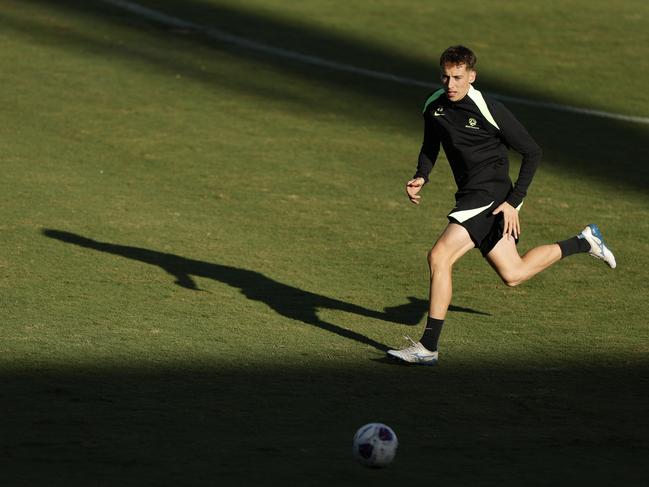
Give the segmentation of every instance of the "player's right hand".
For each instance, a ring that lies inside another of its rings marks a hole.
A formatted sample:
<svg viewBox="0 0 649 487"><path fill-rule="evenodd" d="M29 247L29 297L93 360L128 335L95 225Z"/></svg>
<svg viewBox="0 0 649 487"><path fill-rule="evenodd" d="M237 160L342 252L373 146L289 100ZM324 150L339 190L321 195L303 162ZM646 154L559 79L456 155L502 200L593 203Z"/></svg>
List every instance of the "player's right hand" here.
<svg viewBox="0 0 649 487"><path fill-rule="evenodd" d="M425 183L425 180L420 177L411 180L406 183L406 192L411 202L415 204L419 204L421 196L418 195L418 193L421 189Z"/></svg>

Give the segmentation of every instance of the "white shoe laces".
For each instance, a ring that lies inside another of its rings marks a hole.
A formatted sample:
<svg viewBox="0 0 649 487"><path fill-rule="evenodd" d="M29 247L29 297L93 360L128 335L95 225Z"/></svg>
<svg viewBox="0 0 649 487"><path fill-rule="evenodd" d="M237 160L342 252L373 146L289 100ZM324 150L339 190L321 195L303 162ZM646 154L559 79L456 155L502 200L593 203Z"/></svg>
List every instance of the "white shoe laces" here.
<svg viewBox="0 0 649 487"><path fill-rule="evenodd" d="M416 342L409 337L410 336L405 335L404 338L405 339L411 342L413 346L417 347L418 343L419 342Z"/></svg>

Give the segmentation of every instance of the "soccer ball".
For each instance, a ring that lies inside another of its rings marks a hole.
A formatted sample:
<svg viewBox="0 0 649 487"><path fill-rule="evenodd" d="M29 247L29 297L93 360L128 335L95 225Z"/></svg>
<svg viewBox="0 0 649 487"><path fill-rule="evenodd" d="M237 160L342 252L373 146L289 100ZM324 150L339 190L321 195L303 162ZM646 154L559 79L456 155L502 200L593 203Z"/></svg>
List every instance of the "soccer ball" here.
<svg viewBox="0 0 649 487"><path fill-rule="evenodd" d="M358 462L368 467L380 468L389 465L395 457L398 444L398 440L396 435L392 429L386 425L381 423L369 423L358 429L353 439L353 454Z"/></svg>

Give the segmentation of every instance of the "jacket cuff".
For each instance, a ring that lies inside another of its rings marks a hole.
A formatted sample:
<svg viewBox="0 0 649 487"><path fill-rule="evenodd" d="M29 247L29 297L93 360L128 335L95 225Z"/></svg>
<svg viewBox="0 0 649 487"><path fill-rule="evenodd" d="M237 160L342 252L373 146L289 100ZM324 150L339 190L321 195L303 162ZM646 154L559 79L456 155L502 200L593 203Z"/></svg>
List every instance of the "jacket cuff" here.
<svg viewBox="0 0 649 487"><path fill-rule="evenodd" d="M513 194L511 194L507 197L506 202L516 209L519 210L523 202L523 197Z"/></svg>
<svg viewBox="0 0 649 487"><path fill-rule="evenodd" d="M426 184L430 181L429 180L428 176L422 173L418 172L413 176L413 179L419 178L423 178L425 182L424 184Z"/></svg>

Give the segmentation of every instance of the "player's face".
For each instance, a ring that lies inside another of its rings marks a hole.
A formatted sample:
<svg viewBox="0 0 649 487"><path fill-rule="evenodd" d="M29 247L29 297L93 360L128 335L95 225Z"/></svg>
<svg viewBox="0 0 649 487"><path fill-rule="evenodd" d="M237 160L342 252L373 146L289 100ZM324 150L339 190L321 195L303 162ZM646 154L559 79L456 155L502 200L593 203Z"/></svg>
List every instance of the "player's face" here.
<svg viewBox="0 0 649 487"><path fill-rule="evenodd" d="M447 98L454 102L458 101L465 97L468 92L472 82L475 80L476 72L470 69L467 69L466 64L453 65L451 64L446 64L441 70L441 79Z"/></svg>

